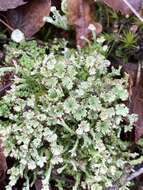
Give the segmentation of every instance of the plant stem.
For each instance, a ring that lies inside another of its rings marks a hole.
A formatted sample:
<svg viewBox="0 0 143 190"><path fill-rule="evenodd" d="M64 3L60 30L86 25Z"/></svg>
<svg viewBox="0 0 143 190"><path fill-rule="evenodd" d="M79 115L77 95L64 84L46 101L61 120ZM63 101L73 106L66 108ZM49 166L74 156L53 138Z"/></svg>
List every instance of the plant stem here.
<svg viewBox="0 0 143 190"><path fill-rule="evenodd" d="M58 119L60 120L59 124L63 125L63 126L66 130L72 134L74 134L74 132L65 122L62 118Z"/></svg>
<svg viewBox="0 0 143 190"><path fill-rule="evenodd" d="M76 155L76 151L79 143L79 140L78 137L73 148L71 149L73 150L70 150L72 158L73 157L77 156Z"/></svg>
<svg viewBox="0 0 143 190"><path fill-rule="evenodd" d="M140 156L140 157L136 159L129 162L130 164L130 165L134 166L142 163L143 161L143 156Z"/></svg>
<svg viewBox="0 0 143 190"><path fill-rule="evenodd" d="M49 184L49 182L52 170L52 164L50 162L50 165L46 175L46 179Z"/></svg>
<svg viewBox="0 0 143 190"><path fill-rule="evenodd" d="M75 185L72 190L78 190L78 189L80 182L80 177L81 177L79 173L76 178L76 182Z"/></svg>

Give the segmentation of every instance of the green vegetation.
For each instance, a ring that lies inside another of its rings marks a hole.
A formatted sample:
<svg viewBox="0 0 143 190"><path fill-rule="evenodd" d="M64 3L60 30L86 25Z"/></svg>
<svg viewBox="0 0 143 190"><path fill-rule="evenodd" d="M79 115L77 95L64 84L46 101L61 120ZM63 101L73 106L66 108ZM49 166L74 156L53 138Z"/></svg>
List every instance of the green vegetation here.
<svg viewBox="0 0 143 190"><path fill-rule="evenodd" d="M95 190L96 189L101 190L111 185L122 176L124 165L129 162L132 156L128 149L128 143L122 141L120 137L121 131L130 131L134 122L136 117L133 115L129 115L129 109L122 103L128 98L127 85L127 79L119 78L120 74L120 69L113 69L109 72L110 61L105 58L106 53L101 42L103 39L97 39L97 42L90 44L85 48L76 50L67 47L67 41L57 39L49 48L49 52L46 56L45 49L49 47L38 48L35 42L27 42L20 45L12 44L6 46L6 64L14 58L18 61L13 65L14 73L13 84L8 92L0 101L0 116L2 119L0 122L0 132L3 137L5 155L15 159L13 166L7 171L10 175L10 181L6 189L11 190L16 183L18 179L24 177L26 180L23 186L23 190L29 190L37 177L42 178L43 190L49 190L52 180L60 190L65 190L69 175L71 180L69 188L74 190L87 189ZM127 189L128 184L121 189ZM125 117L128 125L124 123Z"/></svg>
<svg viewBox="0 0 143 190"><path fill-rule="evenodd" d="M122 0L115 1L109 0L98 1L94 0L77 0L45 1L26 1L23 6L14 0L13 9L7 0L5 3L0 3L1 12L0 55L0 127L1 142L3 146L4 153L0 159L0 189L13 190L107 190L138 190L142 188L142 184L137 176L142 168L143 156L143 131L142 127L143 111L142 101L143 97L142 73L143 25L141 21L142 8L139 1L133 0L130 4L137 10L136 18L131 12L131 7L124 4ZM37 187L41 183L43 187ZM138 113L138 115L130 113Z"/></svg>

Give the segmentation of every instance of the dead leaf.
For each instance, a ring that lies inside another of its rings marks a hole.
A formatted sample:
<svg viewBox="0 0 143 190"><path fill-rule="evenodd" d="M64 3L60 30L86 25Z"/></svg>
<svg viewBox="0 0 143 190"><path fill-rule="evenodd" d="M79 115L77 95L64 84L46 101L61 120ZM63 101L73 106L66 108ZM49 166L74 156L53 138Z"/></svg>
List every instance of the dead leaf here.
<svg viewBox="0 0 143 190"><path fill-rule="evenodd" d="M26 4L27 3L23 0L0 0L0 11L5 11L9 9L13 9L21 5Z"/></svg>
<svg viewBox="0 0 143 190"><path fill-rule="evenodd" d="M35 33L39 31L39 30L44 24L43 18L44 16L48 16L50 12L51 0L32 0L27 4L25 5L12 10L7 11L6 16L10 26L15 29L19 29L20 30L24 33L26 37L30 37L34 35Z"/></svg>
<svg viewBox="0 0 143 190"><path fill-rule="evenodd" d="M42 185L42 180L41 179L37 179L35 183L35 190L41 190L43 186Z"/></svg>
<svg viewBox="0 0 143 190"><path fill-rule="evenodd" d="M129 89L128 87L129 92L129 96L128 107L130 111L130 113L134 113L138 115L138 120L135 124L135 132L134 137L135 135L135 141L139 140L143 135L143 81L143 70L141 71L139 80L137 81L138 64L129 63L125 65L124 64L125 73L126 71L129 75Z"/></svg>
<svg viewBox="0 0 143 190"><path fill-rule="evenodd" d="M119 11L123 14L130 14L131 12L131 11L127 5L122 1L124 0L103 0L100 2L102 2L106 4L110 7L116 11ZM141 0L128 0L129 3L133 6L136 11L139 11L141 4Z"/></svg>
<svg viewBox="0 0 143 190"><path fill-rule="evenodd" d="M7 169L7 166L6 159L3 152L2 144L2 140L0 140L0 184L4 182L2 181L4 181Z"/></svg>
<svg viewBox="0 0 143 190"><path fill-rule="evenodd" d="M88 0L68 0L68 18L70 25L74 26L74 27L76 31L76 41L78 46L83 47L84 47L85 43L85 40L81 37L87 38L87 39L91 38L91 32L88 28L88 27L90 24L94 24L96 28L96 33L98 34L102 31L102 27L101 24L95 22L92 14L91 5Z"/></svg>

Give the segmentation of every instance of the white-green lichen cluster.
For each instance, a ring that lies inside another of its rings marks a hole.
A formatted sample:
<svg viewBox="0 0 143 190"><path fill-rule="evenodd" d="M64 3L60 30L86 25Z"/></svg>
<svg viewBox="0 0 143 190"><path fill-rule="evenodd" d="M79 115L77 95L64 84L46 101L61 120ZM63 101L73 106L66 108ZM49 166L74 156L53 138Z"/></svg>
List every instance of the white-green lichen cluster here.
<svg viewBox="0 0 143 190"><path fill-rule="evenodd" d="M128 93L126 89L126 79L119 79L120 70L113 69L109 73L108 69L110 62L105 58L103 49L101 45L96 43L90 45L84 49L75 50L69 48L63 43L55 42L47 55L39 53L40 50L34 48L34 54L28 50L26 66L26 56L23 63L22 55L17 56L23 50L21 45L20 50L13 46L16 55L19 60L14 66L15 70L15 74L11 88L7 93L0 101L0 117L4 119L0 121L0 132L3 136L5 153L6 155L15 159L15 163L12 168L7 172L10 174L10 181L7 190L11 189L20 177L24 177L26 181L23 188L27 190L37 177L41 177L43 184L43 190L50 189L51 180L54 180L59 189L65 189L66 179L68 182L68 176L73 179L70 185L73 190L87 189L94 190L101 190L110 185L120 177L125 163L129 162L130 156L126 143L120 140L120 134L121 130L131 130L134 121L133 116L129 115L128 109L123 103L128 97ZM125 117L129 124L125 126ZM10 56L12 55L7 47Z"/></svg>

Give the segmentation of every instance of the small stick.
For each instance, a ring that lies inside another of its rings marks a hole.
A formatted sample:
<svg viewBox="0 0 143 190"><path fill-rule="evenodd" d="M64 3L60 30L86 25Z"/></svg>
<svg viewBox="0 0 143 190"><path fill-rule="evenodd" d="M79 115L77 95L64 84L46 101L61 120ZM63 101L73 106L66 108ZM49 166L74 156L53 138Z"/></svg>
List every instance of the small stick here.
<svg viewBox="0 0 143 190"><path fill-rule="evenodd" d="M142 61L139 60L138 65L137 73L136 80L136 85L137 87L140 81L141 77L142 64Z"/></svg>
<svg viewBox="0 0 143 190"><path fill-rule="evenodd" d="M9 89L12 84L13 83L9 83L3 87L0 87L0 98L2 96L5 91Z"/></svg>
<svg viewBox="0 0 143 190"><path fill-rule="evenodd" d="M130 9L136 16L142 23L143 21L143 19L139 14L130 3L126 0L122 0Z"/></svg>
<svg viewBox="0 0 143 190"><path fill-rule="evenodd" d="M143 167L141 168L130 175L127 179L127 181L130 181L139 176L142 174L143 174Z"/></svg>
<svg viewBox="0 0 143 190"><path fill-rule="evenodd" d="M121 176L125 178L125 181L124 186L127 182L131 181L137 177L143 174L143 167L140 168L140 169L134 172L130 175L128 177L124 176ZM120 185L116 184L113 185L113 186L105 188L105 190L119 190L119 186L122 187Z"/></svg>
<svg viewBox="0 0 143 190"><path fill-rule="evenodd" d="M14 30L11 26L1 19L0 18L0 22L4 25L10 30L13 31Z"/></svg>

